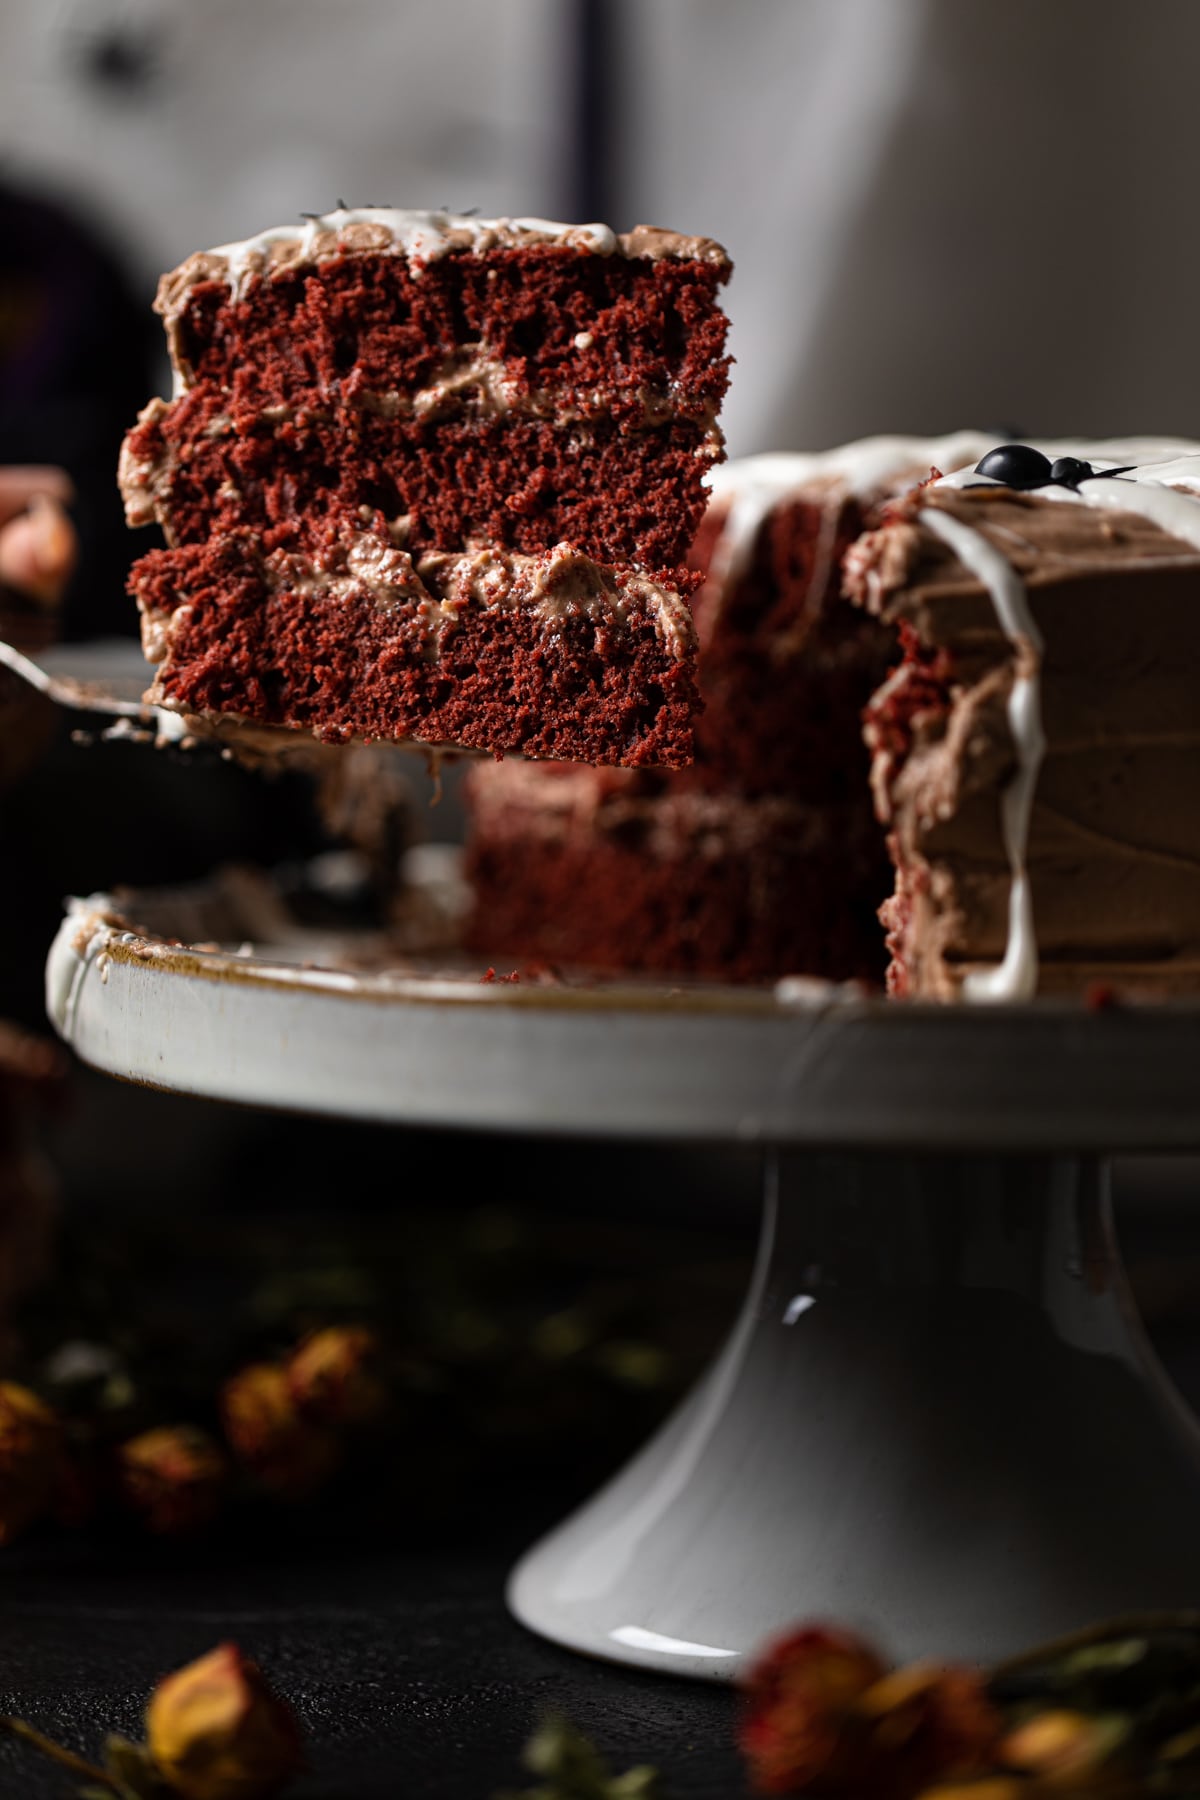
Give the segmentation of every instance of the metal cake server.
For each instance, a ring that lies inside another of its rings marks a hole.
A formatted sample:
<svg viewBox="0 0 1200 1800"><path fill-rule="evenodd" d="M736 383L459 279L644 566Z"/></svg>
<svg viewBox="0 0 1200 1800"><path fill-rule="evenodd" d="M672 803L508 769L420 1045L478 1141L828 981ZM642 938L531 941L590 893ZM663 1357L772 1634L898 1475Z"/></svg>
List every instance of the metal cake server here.
<svg viewBox="0 0 1200 1800"><path fill-rule="evenodd" d="M52 646L32 656L0 640L0 664L63 707L79 712L153 720L156 709L142 698L153 680L153 668L146 662L136 640L104 639Z"/></svg>

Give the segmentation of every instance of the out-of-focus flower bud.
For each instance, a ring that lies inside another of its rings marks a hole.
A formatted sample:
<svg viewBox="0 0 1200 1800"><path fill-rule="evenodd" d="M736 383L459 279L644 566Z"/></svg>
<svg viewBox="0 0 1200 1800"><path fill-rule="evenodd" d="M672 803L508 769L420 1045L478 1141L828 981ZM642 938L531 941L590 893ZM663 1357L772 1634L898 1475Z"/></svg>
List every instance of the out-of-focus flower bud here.
<svg viewBox="0 0 1200 1800"><path fill-rule="evenodd" d="M19 1384L0 1381L0 1544L8 1544L46 1513L55 1499L64 1464L64 1432L55 1414L34 1393Z"/></svg>
<svg viewBox="0 0 1200 1800"><path fill-rule="evenodd" d="M750 1672L746 1686L746 1707L739 1730L739 1744L748 1761L753 1785L759 1792L785 1794L806 1790L816 1793L832 1793L843 1783L851 1789L863 1766L862 1734L849 1729L859 1698L886 1674L885 1664L871 1646L849 1633L832 1628L816 1626L796 1631L769 1646Z"/></svg>
<svg viewBox="0 0 1200 1800"><path fill-rule="evenodd" d="M128 1506L154 1533L177 1536L200 1529L212 1522L221 1506L227 1480L227 1462L222 1450L206 1432L187 1425L151 1429L126 1442L117 1453L117 1476L120 1493Z"/></svg>
<svg viewBox="0 0 1200 1800"><path fill-rule="evenodd" d="M739 1736L755 1785L761 1792L853 1796L855 1800L907 1800L934 1781L981 1774L991 1768L1002 1723L986 1697L983 1679L970 1671L928 1664L888 1672L878 1655L865 1643L839 1631L819 1627L795 1633L770 1649L749 1678L749 1707Z"/></svg>
<svg viewBox="0 0 1200 1800"><path fill-rule="evenodd" d="M284 1497L301 1498L315 1490L332 1472L340 1458L336 1437L300 1413L293 1398L287 1370L274 1364L256 1364L245 1368L227 1382L221 1397L221 1415L225 1434L234 1453L263 1486Z"/></svg>
<svg viewBox="0 0 1200 1800"><path fill-rule="evenodd" d="M309 1419L333 1426L361 1424L379 1416L386 1409L388 1394L379 1374L379 1343L374 1333L363 1326L334 1326L319 1330L306 1337L292 1354L286 1367L293 1403Z"/></svg>
<svg viewBox="0 0 1200 1800"><path fill-rule="evenodd" d="M933 1782L982 1772L994 1766L994 1754L1003 1728L1001 1719L988 1700L983 1676L963 1668L927 1663L911 1665L887 1674L861 1697L857 1708L877 1758L891 1772L897 1793L908 1794Z"/></svg>
<svg viewBox="0 0 1200 1800"><path fill-rule="evenodd" d="M1041 1785L1066 1792L1091 1791L1096 1779L1129 1738L1129 1723L1119 1715L1098 1716L1057 1708L1034 1716L1005 1735L997 1759L1003 1766L1037 1780Z"/></svg>
<svg viewBox="0 0 1200 1800"><path fill-rule="evenodd" d="M265 1800L299 1770L301 1759L299 1728L291 1710L270 1690L257 1666L245 1658L234 1644L225 1644L165 1679L153 1693L146 1711L147 1747L157 1769L183 1800Z"/></svg>

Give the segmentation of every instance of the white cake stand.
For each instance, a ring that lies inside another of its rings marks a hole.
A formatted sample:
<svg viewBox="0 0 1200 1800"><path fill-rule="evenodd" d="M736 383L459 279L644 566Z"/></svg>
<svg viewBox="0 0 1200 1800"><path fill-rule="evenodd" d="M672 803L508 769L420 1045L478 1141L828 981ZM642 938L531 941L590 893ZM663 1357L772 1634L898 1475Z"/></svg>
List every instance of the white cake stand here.
<svg viewBox="0 0 1200 1800"><path fill-rule="evenodd" d="M729 1679L765 1637L799 1619L830 1616L876 1632L897 1654L990 1657L1121 1610L1200 1604L1200 1432L1154 1358L1130 1302L1109 1219L1104 1158L1115 1151L1188 1151L1200 1145L1200 1008L1193 1004L1093 1011L1066 1002L990 1009L889 1004L807 987L781 993L623 984L559 987L480 983L479 975L352 974L318 966L330 949L318 940L240 953L181 945L126 928L91 901L68 916L48 958L48 1008L58 1030L84 1060L121 1078L211 1097L410 1124L762 1144L767 1170L764 1233L749 1293L725 1350L672 1420L606 1488L525 1556L510 1581L511 1608L533 1630L585 1652L694 1676Z"/></svg>

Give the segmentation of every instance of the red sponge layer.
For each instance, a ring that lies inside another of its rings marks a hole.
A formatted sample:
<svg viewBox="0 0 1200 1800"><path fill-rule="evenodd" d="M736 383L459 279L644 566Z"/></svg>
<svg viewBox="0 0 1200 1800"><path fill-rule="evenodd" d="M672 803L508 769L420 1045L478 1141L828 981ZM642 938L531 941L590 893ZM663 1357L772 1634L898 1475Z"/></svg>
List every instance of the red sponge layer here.
<svg viewBox="0 0 1200 1800"><path fill-rule="evenodd" d="M201 283L193 289L179 326L176 347L197 381L211 381L250 405L273 404L306 389L329 394L349 379L374 392L420 389L465 345L483 342L520 391L606 388L633 401L640 389L660 391L678 416L700 416L718 405L727 385L729 359L722 354L728 322L715 301L728 267L699 261L592 255L561 244L451 254L412 268L403 256L363 253L254 281L240 300L222 283Z"/></svg>
<svg viewBox="0 0 1200 1800"><path fill-rule="evenodd" d="M887 863L877 833L862 829L861 814L815 810L774 795L755 799L643 786L642 777L615 771L530 770L507 765L472 771L472 827L466 868L476 896L468 933L470 946L483 954L620 971L668 972L727 980L768 980L793 971L879 982L885 962L875 910Z"/></svg>
<svg viewBox="0 0 1200 1800"><path fill-rule="evenodd" d="M607 564L631 560L652 571L679 567L703 513L704 432L696 424L669 424L628 435L610 420L566 427L514 413L480 418L458 405L455 417L385 418L336 401L274 421L205 385L168 408L151 412L128 436L124 467L138 470L146 498L142 511L165 520L174 543L194 543L241 525L252 525L268 536L283 529L305 548L318 540L331 507L377 510L388 520L407 518L406 541L414 551L460 548L480 540L530 554L564 539Z"/></svg>
<svg viewBox="0 0 1200 1800"><path fill-rule="evenodd" d="M152 695L179 711L244 718L257 724L307 730L327 741L403 739L582 762L680 765L692 755L691 717L698 704L692 658L672 651L651 612L632 601L622 614L597 617L580 610L545 620L531 608L469 605L431 627L429 602L382 604L370 584L343 575L322 591L266 572L259 556L235 538L226 543L152 552L135 567L131 588L168 653Z"/></svg>

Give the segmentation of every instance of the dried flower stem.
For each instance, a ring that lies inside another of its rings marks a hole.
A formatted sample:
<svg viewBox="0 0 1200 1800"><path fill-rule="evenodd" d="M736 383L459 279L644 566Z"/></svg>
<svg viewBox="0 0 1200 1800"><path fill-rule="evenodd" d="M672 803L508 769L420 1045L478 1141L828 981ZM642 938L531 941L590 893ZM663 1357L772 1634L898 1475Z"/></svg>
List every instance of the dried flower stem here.
<svg viewBox="0 0 1200 1800"><path fill-rule="evenodd" d="M1065 1657L1099 1643L1119 1638L1138 1637L1163 1629L1175 1629L1200 1633L1200 1610L1159 1611L1124 1615L1084 1628L1001 1661L989 1670L989 1680L998 1681L1042 1663Z"/></svg>
<svg viewBox="0 0 1200 1800"><path fill-rule="evenodd" d="M17 1718L0 1715L0 1731L27 1743L38 1752L79 1776L100 1785L115 1794L117 1789L110 1775L101 1768L55 1742L24 1721Z"/></svg>

